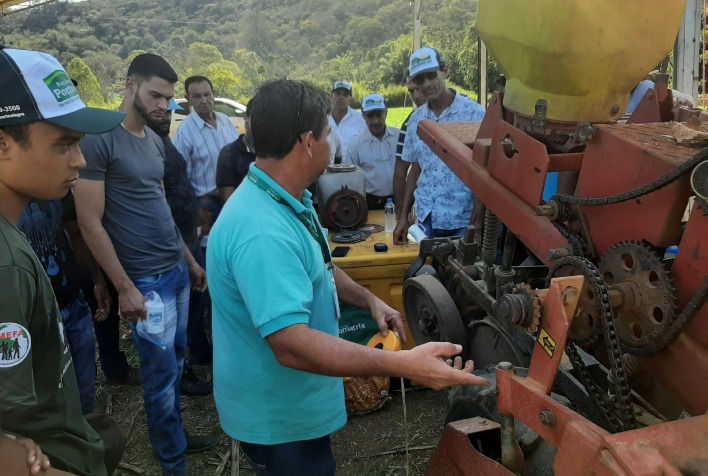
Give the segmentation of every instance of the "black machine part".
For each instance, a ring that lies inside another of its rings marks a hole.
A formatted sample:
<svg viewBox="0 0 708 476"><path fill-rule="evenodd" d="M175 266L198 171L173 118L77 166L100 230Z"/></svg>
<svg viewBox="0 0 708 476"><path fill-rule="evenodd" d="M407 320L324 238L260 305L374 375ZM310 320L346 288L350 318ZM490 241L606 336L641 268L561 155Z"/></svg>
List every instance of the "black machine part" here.
<svg viewBox="0 0 708 476"><path fill-rule="evenodd" d="M466 342L466 334L462 319L454 301L445 287L433 276L425 274L405 280L403 295L404 305L411 332L416 343L420 344L433 341L445 341L459 344L464 346Z"/></svg>
<svg viewBox="0 0 708 476"><path fill-rule="evenodd" d="M366 198L357 192L346 188L342 188L330 196L326 203L321 205L320 212L320 218L323 226L333 230L350 230L362 227L366 222L368 215L368 207Z"/></svg>

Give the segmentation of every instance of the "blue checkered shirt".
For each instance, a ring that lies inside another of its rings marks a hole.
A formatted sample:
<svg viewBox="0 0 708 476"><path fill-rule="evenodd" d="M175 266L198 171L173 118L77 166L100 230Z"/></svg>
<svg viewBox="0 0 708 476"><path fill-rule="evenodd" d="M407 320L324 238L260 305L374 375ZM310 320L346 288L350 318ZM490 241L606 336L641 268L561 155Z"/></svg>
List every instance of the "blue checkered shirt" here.
<svg viewBox="0 0 708 476"><path fill-rule="evenodd" d="M422 222L432 213L432 228L442 230L453 230L467 226L470 222L474 204L472 192L426 144L417 135L418 123L423 120L430 120L440 123L469 122L481 122L485 113L484 109L477 103L466 97L456 93L452 104L437 117L429 108L427 103L414 111L409 119L402 157L404 161L420 163L421 172L415 193L415 204L418 220Z"/></svg>

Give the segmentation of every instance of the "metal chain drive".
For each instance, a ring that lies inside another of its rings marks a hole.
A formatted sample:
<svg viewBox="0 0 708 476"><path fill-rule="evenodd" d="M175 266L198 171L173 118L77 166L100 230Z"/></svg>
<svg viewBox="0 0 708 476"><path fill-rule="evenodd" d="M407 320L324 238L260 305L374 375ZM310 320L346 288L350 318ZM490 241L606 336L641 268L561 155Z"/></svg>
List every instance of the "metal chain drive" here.
<svg viewBox="0 0 708 476"><path fill-rule="evenodd" d="M594 286L601 299L601 309L598 310L602 318L601 323L608 351L611 379L608 383L609 395L604 395L602 388L594 382L578 353L573 342L568 342L566 350L580 378L581 382L606 416L615 431L625 431L631 429L636 429L637 425L630 394L631 390L627 381L623 364L621 346L615 329L613 312L610 304L608 291L597 268L587 259L579 257L568 257L558 260L549 273L548 283L562 267L570 265L578 268L589 283Z"/></svg>
<svg viewBox="0 0 708 476"><path fill-rule="evenodd" d="M573 255L583 257L587 256L587 245L580 235L576 234L565 226L559 223L555 222L554 225L556 229L560 232L563 237L567 239L573 250Z"/></svg>
<svg viewBox="0 0 708 476"><path fill-rule="evenodd" d="M690 159L679 166L667 174L647 184L633 190L621 193L613 196L592 198L590 197L580 197L564 194L556 194L550 200L576 205L593 206L615 204L635 199L653 192L662 188L672 183L687 173L691 172L694 168L708 158L708 148L704 148Z"/></svg>

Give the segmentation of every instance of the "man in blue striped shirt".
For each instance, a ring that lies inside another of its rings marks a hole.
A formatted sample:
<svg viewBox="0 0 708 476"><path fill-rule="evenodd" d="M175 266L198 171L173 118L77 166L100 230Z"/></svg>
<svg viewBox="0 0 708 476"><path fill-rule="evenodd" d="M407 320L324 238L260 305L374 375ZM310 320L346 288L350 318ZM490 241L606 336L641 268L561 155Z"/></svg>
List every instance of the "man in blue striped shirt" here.
<svg viewBox="0 0 708 476"><path fill-rule="evenodd" d="M344 162L356 165L362 168L366 181L366 197L369 210L378 210L383 209L387 199L393 195L393 176L395 160L395 153L399 130L386 125L387 110L384 99L380 94L372 94L365 97L362 103L363 116L368 129L356 137L348 149Z"/></svg>
<svg viewBox="0 0 708 476"><path fill-rule="evenodd" d="M190 76L185 82L185 89L188 101L193 110L178 129L173 142L186 161L190 181L199 199L199 204L202 209L200 220L203 235L208 234L212 221L216 219L223 204L216 185L216 172L218 157L221 149L238 138L238 132L225 114L215 111L212 81L203 76ZM210 217L204 215L204 209L210 213Z"/></svg>

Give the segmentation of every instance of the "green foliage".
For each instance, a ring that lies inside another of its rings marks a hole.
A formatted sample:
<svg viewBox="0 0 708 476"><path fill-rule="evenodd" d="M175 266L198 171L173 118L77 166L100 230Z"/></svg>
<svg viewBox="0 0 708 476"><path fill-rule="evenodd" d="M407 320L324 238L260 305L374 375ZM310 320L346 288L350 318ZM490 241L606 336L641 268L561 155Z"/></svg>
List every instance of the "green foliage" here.
<svg viewBox="0 0 708 476"><path fill-rule="evenodd" d="M396 108L389 108L387 113L386 124L391 127L400 128L407 117L409 116L413 109L412 107L400 107Z"/></svg>
<svg viewBox="0 0 708 476"><path fill-rule="evenodd" d="M383 96L386 101L387 107L391 108L408 107L412 107L412 100L405 86L394 85L390 85L375 91Z"/></svg>
<svg viewBox="0 0 708 476"><path fill-rule="evenodd" d="M0 17L0 42L16 47L41 50L55 55L65 65L78 56L95 74L103 100L111 100L122 92L127 65L139 52L153 52L167 58L183 82L188 74L205 74L217 84L218 93L245 102L257 86L267 80L285 77L309 80L328 89L335 80L345 79L353 82L355 104L369 92L383 92L393 106L410 104L402 87L405 83L408 58L412 50L412 3L406 0L243 0L216 3L203 0L149 0L141 3L131 0L93 0L89 2L53 2L10 17ZM471 27L476 17L477 0L424 0L422 10L423 44L439 48L448 58L453 82L469 89L476 89L476 48ZM180 85L177 94L184 94Z"/></svg>
<svg viewBox="0 0 708 476"><path fill-rule="evenodd" d="M78 83L77 89L81 98L84 102L93 106L101 106L104 102L104 98L101 93L101 87L96 77L90 67L80 58L76 57L70 61L66 68L70 77Z"/></svg>

